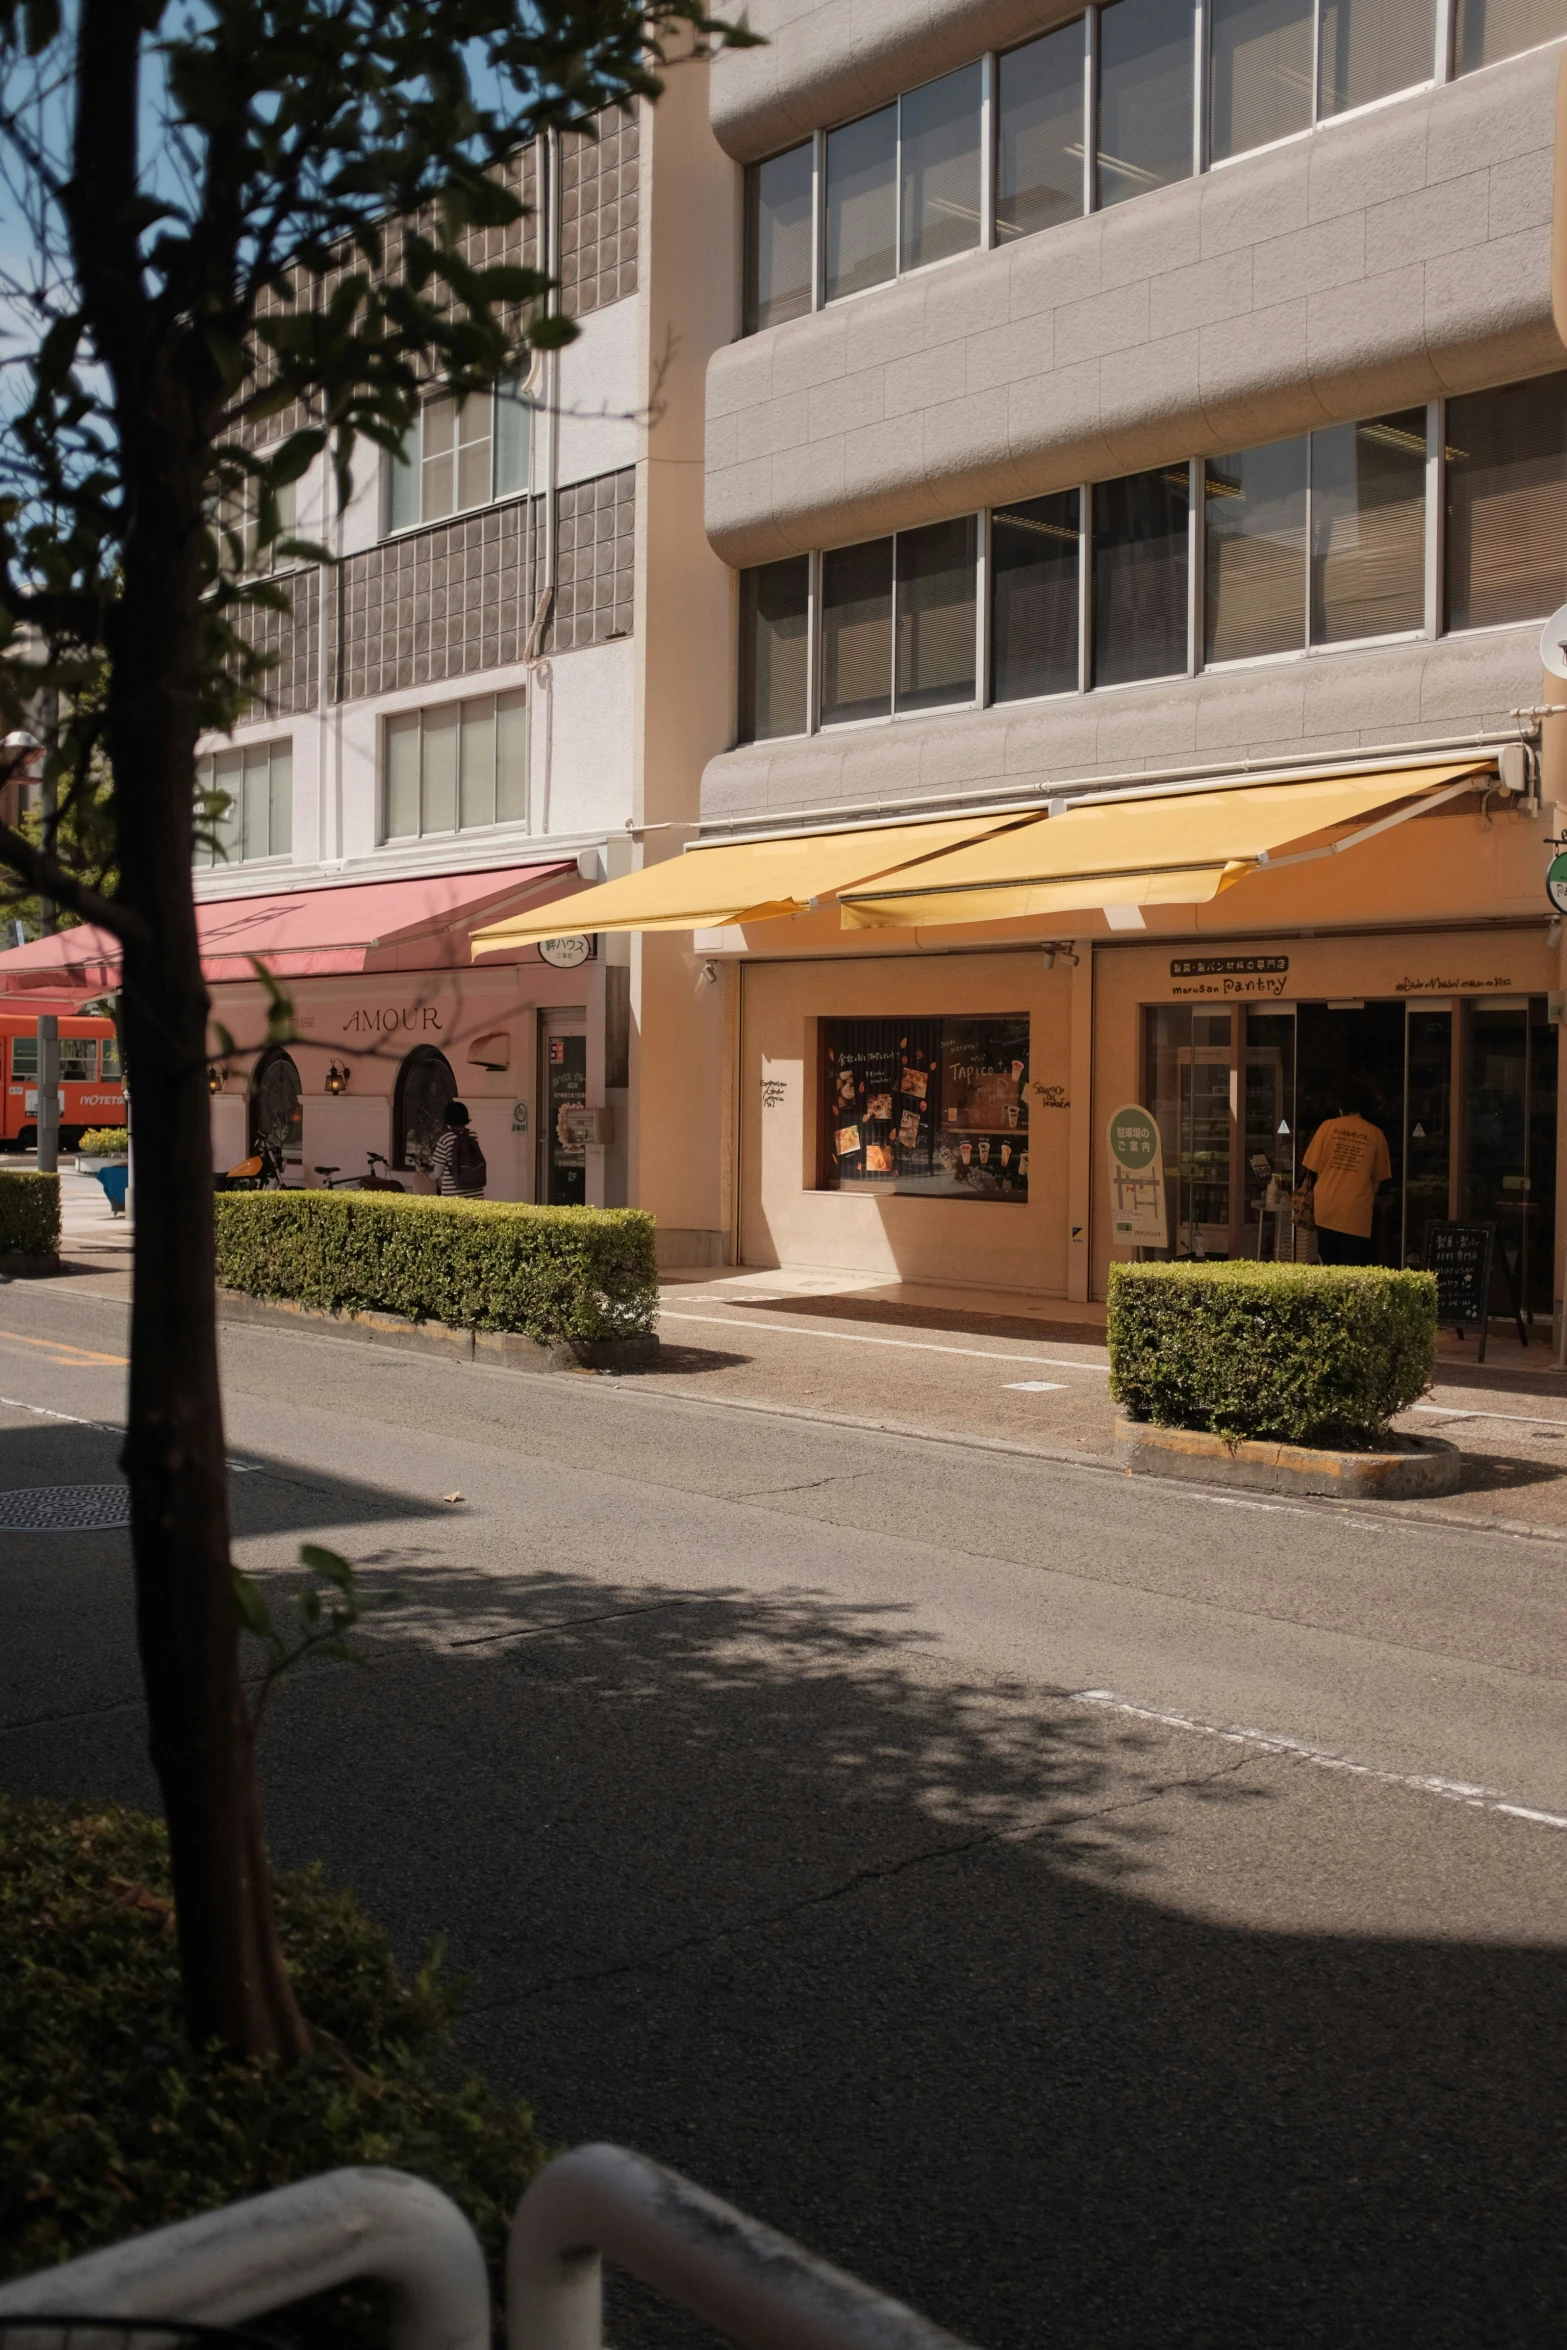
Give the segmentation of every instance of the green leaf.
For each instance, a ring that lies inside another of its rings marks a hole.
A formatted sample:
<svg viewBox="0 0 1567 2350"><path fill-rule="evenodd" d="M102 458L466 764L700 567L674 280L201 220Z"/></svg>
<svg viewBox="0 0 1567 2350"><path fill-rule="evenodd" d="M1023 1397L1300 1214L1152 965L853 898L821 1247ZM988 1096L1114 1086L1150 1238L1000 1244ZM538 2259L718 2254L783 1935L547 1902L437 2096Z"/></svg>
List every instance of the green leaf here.
<svg viewBox="0 0 1567 2350"><path fill-rule="evenodd" d="M232 1571L232 1585L237 1611L244 1629L258 1639L269 1640L275 1638L269 1608L259 1588L252 1579L237 1569Z"/></svg>

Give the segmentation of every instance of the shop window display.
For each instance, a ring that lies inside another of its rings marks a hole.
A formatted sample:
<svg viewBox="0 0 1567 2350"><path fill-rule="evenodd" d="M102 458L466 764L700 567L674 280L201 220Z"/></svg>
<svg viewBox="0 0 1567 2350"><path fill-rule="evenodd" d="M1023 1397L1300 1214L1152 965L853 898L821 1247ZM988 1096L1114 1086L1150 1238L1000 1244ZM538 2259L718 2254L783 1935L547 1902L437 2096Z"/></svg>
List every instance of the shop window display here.
<svg viewBox="0 0 1567 2350"><path fill-rule="evenodd" d="M822 1189L1020 1203L1028 1197L1029 1159L1028 1112L1029 1021L1025 1013L968 1018L830 1020L822 1023Z"/></svg>

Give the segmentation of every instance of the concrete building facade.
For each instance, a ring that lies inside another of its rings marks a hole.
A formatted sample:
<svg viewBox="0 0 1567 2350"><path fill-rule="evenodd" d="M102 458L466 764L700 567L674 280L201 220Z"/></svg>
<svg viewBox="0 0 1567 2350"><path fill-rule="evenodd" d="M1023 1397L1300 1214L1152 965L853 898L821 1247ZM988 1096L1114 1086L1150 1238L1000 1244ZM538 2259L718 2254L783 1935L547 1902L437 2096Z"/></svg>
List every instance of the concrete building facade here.
<svg viewBox="0 0 1567 2350"><path fill-rule="evenodd" d="M1118 0L1085 9L1036 0L757 0L765 46L717 62L710 120L737 182L731 333L707 365L706 532L734 576L729 739L704 765L692 875L712 849L863 838L863 874L745 918L693 922L693 945L723 977L729 1060L710 1154L725 1171L725 1248L733 1259L1093 1299L1118 1257L1314 1251L1288 1212L1308 1134L1355 1075L1395 1159L1370 1242L1383 1261L1419 1261L1433 1220L1494 1225L1500 1293L1547 1320L1561 1294L1557 1127L1562 958L1544 882L1567 797L1555 679L1541 676L1541 623L1567 599L1567 308L1560 0ZM1143 1108L1163 1147L1160 1214L1134 1231L1108 1130L1121 1107ZM954 819L972 819L978 845L913 860Z"/></svg>
<svg viewBox="0 0 1567 2350"><path fill-rule="evenodd" d="M352 500L341 509L321 464L298 486L293 528L340 558L331 570L282 566L293 609L251 623L273 663L261 702L234 735L205 744L203 777L219 810L196 880L215 1015L240 1049L213 1059L215 1162L244 1157L263 1128L282 1136L291 1181L360 1176L374 1151L417 1188L444 1099L466 1100L488 1161L490 1197L657 1205L670 1253L703 1252L720 1221L716 1181L670 1174L662 1119L649 1131L641 1106L652 1095L671 1117L721 1051L721 1005L702 994L691 949L577 933L563 910L559 938L474 964L467 942L480 919L557 899L694 833L700 767L727 727L728 668L691 667L687 648L727 634L731 579L703 532L702 401L705 359L730 330L733 170L708 130L705 65L672 70L665 99L540 141L513 160L527 216L484 240L478 260L522 259L549 270L580 336L499 396L457 409L435 383L404 466L360 444ZM247 959L254 952L289 994L296 1041L264 1052L267 1003Z"/></svg>

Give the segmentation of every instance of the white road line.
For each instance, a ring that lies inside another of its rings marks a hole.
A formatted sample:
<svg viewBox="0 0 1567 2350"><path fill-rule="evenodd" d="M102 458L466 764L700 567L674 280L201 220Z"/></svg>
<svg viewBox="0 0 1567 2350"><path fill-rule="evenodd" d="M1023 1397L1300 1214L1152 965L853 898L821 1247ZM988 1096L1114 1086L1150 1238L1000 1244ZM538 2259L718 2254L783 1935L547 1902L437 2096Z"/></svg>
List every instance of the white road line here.
<svg viewBox="0 0 1567 2350"><path fill-rule="evenodd" d="M1285 1735L1237 1726L1224 1727L1174 1710L1146 1706L1107 1690L1085 1690L1068 1693L1071 1702L1238 1745L1324 1769L1423 1794L1552 1829L1567 1830L1567 1816L1511 1802L1497 1792L1481 1786L1434 1776L1393 1772L1365 1764Z"/></svg>
<svg viewBox="0 0 1567 2350"><path fill-rule="evenodd" d="M1031 1392L1041 1392L1064 1391L1066 1383L1037 1380L1002 1383L1008 1391Z"/></svg>
<svg viewBox="0 0 1567 2350"><path fill-rule="evenodd" d="M19 1409L32 1414L118 1436L126 1435L127 1430L124 1424L106 1423L55 1410L18 1399L0 1396L0 1407ZM262 1466L229 1457L225 1464L232 1472L255 1473Z"/></svg>
<svg viewBox="0 0 1567 2350"><path fill-rule="evenodd" d="M1552 1417L1497 1412L1478 1409L1460 1409L1430 1404L1418 1403L1411 1406L1411 1410L1455 1420L1490 1420L1516 1424L1551 1427L1567 1435L1567 1417Z"/></svg>
<svg viewBox="0 0 1567 2350"><path fill-rule="evenodd" d="M893 1339L852 1332L809 1330L779 1324L738 1321L730 1317L697 1315L662 1309L659 1320L680 1321L846 1343L858 1343L910 1351L927 1351L1003 1363L1023 1363L1078 1370L1101 1376L1106 1375L1101 1366L1062 1359L1017 1355L925 1342Z"/></svg>

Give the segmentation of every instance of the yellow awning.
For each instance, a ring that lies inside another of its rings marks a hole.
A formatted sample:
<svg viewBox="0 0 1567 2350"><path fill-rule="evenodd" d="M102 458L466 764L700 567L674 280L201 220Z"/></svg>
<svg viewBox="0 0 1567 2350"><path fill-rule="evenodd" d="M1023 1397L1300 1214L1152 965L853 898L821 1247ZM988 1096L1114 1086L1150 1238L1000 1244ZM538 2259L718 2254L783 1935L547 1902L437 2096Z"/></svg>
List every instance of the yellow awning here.
<svg viewBox="0 0 1567 2350"><path fill-rule="evenodd" d="M1473 762L1287 783L1260 784L1068 806L1061 814L1029 820L993 837L943 854L892 886L845 889L840 910L844 928L906 927L1040 917L1126 906L1206 903L1287 847L1412 797L1449 796L1455 780L1490 771L1491 761Z"/></svg>
<svg viewBox="0 0 1567 2350"><path fill-rule="evenodd" d="M1012 813L741 843L696 849L474 932L473 957L563 934L626 930L667 931L741 923L805 912L813 901L1031 820Z"/></svg>

